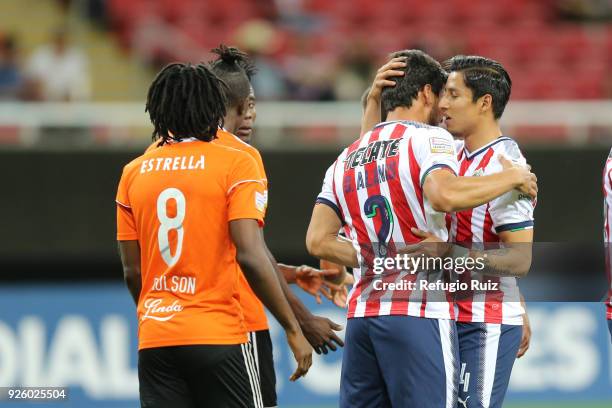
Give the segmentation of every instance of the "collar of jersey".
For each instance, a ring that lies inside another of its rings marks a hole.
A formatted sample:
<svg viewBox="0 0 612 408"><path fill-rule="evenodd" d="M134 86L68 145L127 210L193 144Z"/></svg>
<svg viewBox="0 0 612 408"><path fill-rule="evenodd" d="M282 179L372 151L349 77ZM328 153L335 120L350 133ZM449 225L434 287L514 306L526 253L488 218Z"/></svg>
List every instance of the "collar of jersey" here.
<svg viewBox="0 0 612 408"><path fill-rule="evenodd" d="M512 140L511 138L504 136L500 136L500 137L490 142L484 146L475 151L471 153L469 153L466 147L464 141L464 152L467 158L471 160L471 159L487 150L487 149L496 144L505 140Z"/></svg>
<svg viewBox="0 0 612 408"><path fill-rule="evenodd" d="M185 138L178 140L173 139L169 139L164 143L168 145L182 143L198 141L200 139L198 139L194 137L188 137L190 138Z"/></svg>
<svg viewBox="0 0 612 408"><path fill-rule="evenodd" d="M407 120L395 120L393 121L388 121L380 123L374 126L372 130L373 130L380 127L395 123L416 124L414 125L425 126L432 126L425 123L415 121Z"/></svg>

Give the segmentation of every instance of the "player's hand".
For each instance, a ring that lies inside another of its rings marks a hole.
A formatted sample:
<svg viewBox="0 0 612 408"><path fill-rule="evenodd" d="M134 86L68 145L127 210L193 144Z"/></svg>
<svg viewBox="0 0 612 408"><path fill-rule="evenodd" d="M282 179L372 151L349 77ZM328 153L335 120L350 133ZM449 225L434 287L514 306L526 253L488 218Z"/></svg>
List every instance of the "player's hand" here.
<svg viewBox="0 0 612 408"><path fill-rule="evenodd" d="M327 318L313 315L311 315L300 321L300 326L304 335L317 354L327 354L329 349L336 351L337 349L336 345L343 347L344 343L337 335L335 332L342 330L342 326L334 322Z"/></svg>
<svg viewBox="0 0 612 408"><path fill-rule="evenodd" d="M330 280L338 288L330 288L331 296L331 301L338 307L343 308L347 307L348 292L347 287L354 284L354 276L348 273L345 266L341 265L322 259L320 262L321 269L338 271L336 276L332 275L324 277L326 281Z"/></svg>
<svg viewBox="0 0 612 408"><path fill-rule="evenodd" d="M531 336L532 334L529 319L527 313L523 313L523 329L521 342L517 354L517 358L523 357L529 348Z"/></svg>
<svg viewBox="0 0 612 408"><path fill-rule="evenodd" d="M396 82L389 78L405 75L405 72L397 70L397 69L406 67L405 57L396 57L389 61L380 68L378 70L367 98L373 100L380 101L383 88L395 86Z"/></svg>
<svg viewBox="0 0 612 408"><path fill-rule="evenodd" d="M415 257L423 255L427 257L440 257L446 255L450 250L452 245L438 237L435 234L412 227L411 230L412 234L416 237L422 239L418 244L409 245L397 250L398 254L412 256L410 257Z"/></svg>
<svg viewBox="0 0 612 408"><path fill-rule="evenodd" d="M523 193L535 198L538 192L537 179L536 175L530 171L531 167L528 165L524 166L513 163L504 156L499 154L499 160L502 165L503 170L512 171L516 173L517 185L518 183L517 189Z"/></svg>
<svg viewBox="0 0 612 408"><path fill-rule="evenodd" d="M346 286L342 286L340 290L332 290L332 298L331 300L337 307L342 308L347 308L348 292Z"/></svg>
<svg viewBox="0 0 612 408"><path fill-rule="evenodd" d="M290 381L295 381L301 377L305 376L312 364L312 348L302 333L298 330L295 332L286 332L288 343L291 350L297 363L297 367L293 374L290 377Z"/></svg>
<svg viewBox="0 0 612 408"><path fill-rule="evenodd" d="M321 295L332 301L333 296L331 291L341 290L341 286L331 282L326 278L333 278L340 273L339 271L332 269L319 270L307 265L296 267L296 284L306 292L314 296L318 304L322 304Z"/></svg>

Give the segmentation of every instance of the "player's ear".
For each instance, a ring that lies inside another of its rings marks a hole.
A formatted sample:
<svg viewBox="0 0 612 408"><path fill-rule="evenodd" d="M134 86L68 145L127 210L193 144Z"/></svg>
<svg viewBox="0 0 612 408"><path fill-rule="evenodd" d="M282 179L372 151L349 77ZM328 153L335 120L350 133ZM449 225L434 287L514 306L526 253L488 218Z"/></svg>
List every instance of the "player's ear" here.
<svg viewBox="0 0 612 408"><path fill-rule="evenodd" d="M483 114L490 110L492 111L493 109L493 104L492 97L490 94L486 94L479 98L478 103L480 113Z"/></svg>
<svg viewBox="0 0 612 408"><path fill-rule="evenodd" d="M424 101L426 106L435 105L436 101L435 95L432 89L430 84L426 84L423 88L422 92L424 99Z"/></svg>

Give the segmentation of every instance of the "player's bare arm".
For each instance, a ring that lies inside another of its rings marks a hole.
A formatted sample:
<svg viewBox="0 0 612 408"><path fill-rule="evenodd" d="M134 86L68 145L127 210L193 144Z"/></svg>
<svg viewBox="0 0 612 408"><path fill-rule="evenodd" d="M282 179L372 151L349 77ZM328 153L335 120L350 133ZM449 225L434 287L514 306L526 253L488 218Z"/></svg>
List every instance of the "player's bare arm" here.
<svg viewBox="0 0 612 408"><path fill-rule="evenodd" d="M517 358L520 358L524 356L529 348L530 344L530 341L532 333L526 305L523 295L521 295L521 304L525 312L523 315L523 331L520 345L517 354Z"/></svg>
<svg viewBox="0 0 612 408"><path fill-rule="evenodd" d="M358 267L358 263L357 254L351 242L345 238L338 236L338 232L342 225L341 221L335 211L328 206L323 204L315 204L307 232L306 241L306 246L308 251L312 256L350 267Z"/></svg>
<svg viewBox="0 0 612 408"><path fill-rule="evenodd" d="M433 171L427 175L423 184L424 194L431 204L434 210L442 212L453 212L473 208L488 202L501 195L514 189L518 189L523 193L533 197L537 196L537 177L526 167L513 164L501 156L500 161L505 169L501 173L478 177L458 177L448 171Z"/></svg>
<svg viewBox="0 0 612 408"><path fill-rule="evenodd" d="M532 258L533 229L526 229L517 231L508 231L500 232L499 236L504 245L504 248L496 249L491 249L482 251L474 250L470 251L470 256L475 257L481 257L484 261L484 265L483 274L494 276L504 276L525 277L528 273L530 269ZM481 256L486 253L486 257Z"/></svg>
<svg viewBox="0 0 612 408"><path fill-rule="evenodd" d="M137 305L140 296L142 285L141 277L140 248L139 244L137 240L130 240L126 241L118 241L118 246L122 263L124 276L124 280L136 305Z"/></svg>
<svg viewBox="0 0 612 408"><path fill-rule="evenodd" d="M312 348L304 336L299 324L284 295L272 264L268 256L257 221L252 219L239 219L230 221L230 233L237 250L237 259L251 287L258 297L276 318L286 332L287 339L298 365L290 380L294 381L307 373L312 363Z"/></svg>
<svg viewBox="0 0 612 408"><path fill-rule="evenodd" d="M362 120L360 136L362 136L380 122L381 116L381 96L383 88L395 86L395 82L391 78L405 75L404 71L397 70L398 68L406 68L405 57L397 57L392 59L382 66L377 72L367 97L367 101Z"/></svg>
<svg viewBox="0 0 612 408"><path fill-rule="evenodd" d="M469 256L473 258L477 258L481 259L484 266L482 273L486 275L501 277L525 277L528 273L530 269L532 258L532 253L533 229L525 229L517 231L505 231L499 233L500 238L504 245L504 248L479 250L475 249L469 250ZM412 228L413 235L423 239L420 243L425 243L427 247L423 245L415 245L407 247L398 251L398 253L416 256L422 254L429 256L445 256L452 252L446 247L450 246L458 248L464 248L449 243L444 245L436 246L436 242L442 244L442 240L431 233L414 228ZM466 255L468 255L468 251L464 249ZM442 252L438 251L443 248Z"/></svg>
<svg viewBox="0 0 612 408"><path fill-rule="evenodd" d="M274 257L266 246L267 255L271 262L279 279L278 279L284 295L292 310L306 339L318 354L328 354L328 348L333 351L337 351L336 344L343 348L344 344L334 331L343 330L341 326L327 318L313 315L290 289Z"/></svg>

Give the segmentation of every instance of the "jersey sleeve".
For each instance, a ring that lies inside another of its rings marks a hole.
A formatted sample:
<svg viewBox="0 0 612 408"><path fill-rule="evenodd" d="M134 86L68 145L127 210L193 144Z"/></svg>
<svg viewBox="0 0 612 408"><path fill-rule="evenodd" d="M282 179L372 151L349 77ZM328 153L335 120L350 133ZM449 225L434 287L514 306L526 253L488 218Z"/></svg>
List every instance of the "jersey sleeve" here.
<svg viewBox="0 0 612 408"><path fill-rule="evenodd" d="M341 221L342 220L344 222L334 190L334 184L333 180L337 161L336 160L326 171L321 191L316 199L316 203L326 205L335 211Z"/></svg>
<svg viewBox="0 0 612 408"><path fill-rule="evenodd" d="M435 170L447 168L455 174L458 174L458 164L453 137L446 130L439 128L428 128L425 135L418 135L412 138L413 148L413 153L420 168L419 179L422 186L428 174Z"/></svg>
<svg viewBox="0 0 612 408"><path fill-rule="evenodd" d="M128 192L128 178L126 174L126 170L124 169L118 188L116 197L117 235L117 240L121 241L126 240L135 240L138 238L134 216L132 210Z"/></svg>
<svg viewBox="0 0 612 408"><path fill-rule="evenodd" d="M267 176L263 162L260 152L256 149L254 149L254 158L260 175L260 179L264 186L264 215L267 210L268 202L268 181Z"/></svg>
<svg viewBox="0 0 612 408"><path fill-rule="evenodd" d="M496 233L507 231L513 231L533 228L534 224L534 220L533 215L535 207L535 200L531 197L524 194L517 190L512 190L491 201L489 210ZM519 149L517 144L513 141L505 142L505 149L501 154L516 164L526 165L526 161ZM494 168L500 171L503 169L496 157Z"/></svg>
<svg viewBox="0 0 612 408"><path fill-rule="evenodd" d="M260 153L257 149L253 149L253 157L255 160L260 177L263 182L267 183L267 176L263 162L263 160Z"/></svg>
<svg viewBox="0 0 612 408"><path fill-rule="evenodd" d="M264 184L261 179L261 173L254 158L242 152L235 161L228 178L227 202L228 208L228 221L239 219L253 219L257 220L261 227L264 225L264 219L267 201Z"/></svg>

